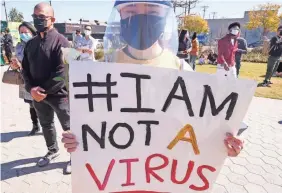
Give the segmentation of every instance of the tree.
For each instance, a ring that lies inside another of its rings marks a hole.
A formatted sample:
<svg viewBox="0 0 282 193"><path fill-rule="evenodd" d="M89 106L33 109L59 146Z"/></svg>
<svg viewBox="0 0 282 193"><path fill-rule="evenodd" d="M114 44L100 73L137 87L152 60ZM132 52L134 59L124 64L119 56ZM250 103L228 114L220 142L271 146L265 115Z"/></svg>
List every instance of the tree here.
<svg viewBox="0 0 282 193"><path fill-rule="evenodd" d="M12 8L9 13L8 15L9 19L9 21L14 22L23 22L24 20L23 14L16 9L17 8Z"/></svg>
<svg viewBox="0 0 282 193"><path fill-rule="evenodd" d="M196 15L189 15L185 17L184 16L184 21L182 26L180 27L183 29L185 29L189 31L190 32L195 32L199 34L200 33L207 33L209 31L208 22L200 16Z"/></svg>
<svg viewBox="0 0 282 193"><path fill-rule="evenodd" d="M174 12L176 12L176 8L180 8L184 9L184 14L186 17L187 13L188 15L190 14L192 9L196 7L196 4L200 1L198 0L172 0L173 8L174 8Z"/></svg>
<svg viewBox="0 0 282 193"><path fill-rule="evenodd" d="M249 21L246 26L246 28L250 30L260 28L262 28L262 37L267 35L270 32L276 31L279 25L280 21L282 17L282 13L279 17L278 12L278 11L281 7L281 5L269 3L265 4L262 4L257 6L254 10L249 12Z"/></svg>

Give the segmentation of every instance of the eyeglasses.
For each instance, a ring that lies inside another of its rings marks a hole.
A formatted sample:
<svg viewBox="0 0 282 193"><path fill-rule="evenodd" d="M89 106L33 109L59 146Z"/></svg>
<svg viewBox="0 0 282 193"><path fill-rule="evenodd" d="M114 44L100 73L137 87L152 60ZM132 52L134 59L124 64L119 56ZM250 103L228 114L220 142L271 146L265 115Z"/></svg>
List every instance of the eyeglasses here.
<svg viewBox="0 0 282 193"><path fill-rule="evenodd" d="M50 18L52 18L52 16L47 16L40 14L41 15L32 14L32 18L35 19L39 19L46 20Z"/></svg>

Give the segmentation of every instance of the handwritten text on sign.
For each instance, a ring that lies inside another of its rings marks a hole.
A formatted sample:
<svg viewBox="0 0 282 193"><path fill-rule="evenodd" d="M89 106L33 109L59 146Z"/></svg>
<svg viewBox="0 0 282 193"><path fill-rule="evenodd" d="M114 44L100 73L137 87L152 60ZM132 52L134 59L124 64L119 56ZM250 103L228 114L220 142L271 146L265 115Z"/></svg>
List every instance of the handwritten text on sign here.
<svg viewBox="0 0 282 193"><path fill-rule="evenodd" d="M210 191L226 156L226 152L223 141L226 132L236 133L250 102L256 86L253 81L239 80L227 80L223 77L218 77L190 72L182 72L174 70L132 65L97 63L87 62L76 62L70 65L70 90L71 112L71 127L80 144L77 151L72 155L72 180L74 193L107 192L193 192L197 191L204 192Z"/></svg>

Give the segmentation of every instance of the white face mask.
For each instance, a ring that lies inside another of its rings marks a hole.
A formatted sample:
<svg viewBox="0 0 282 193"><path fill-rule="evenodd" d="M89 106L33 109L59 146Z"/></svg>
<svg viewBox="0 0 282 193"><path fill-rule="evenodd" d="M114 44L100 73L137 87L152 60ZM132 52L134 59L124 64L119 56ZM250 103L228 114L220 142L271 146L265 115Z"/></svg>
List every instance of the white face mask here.
<svg viewBox="0 0 282 193"><path fill-rule="evenodd" d="M239 34L239 30L237 29L232 29L231 31L231 35L232 34L236 36Z"/></svg>
<svg viewBox="0 0 282 193"><path fill-rule="evenodd" d="M86 36L90 36L91 35L91 31L89 30L85 30L85 34Z"/></svg>

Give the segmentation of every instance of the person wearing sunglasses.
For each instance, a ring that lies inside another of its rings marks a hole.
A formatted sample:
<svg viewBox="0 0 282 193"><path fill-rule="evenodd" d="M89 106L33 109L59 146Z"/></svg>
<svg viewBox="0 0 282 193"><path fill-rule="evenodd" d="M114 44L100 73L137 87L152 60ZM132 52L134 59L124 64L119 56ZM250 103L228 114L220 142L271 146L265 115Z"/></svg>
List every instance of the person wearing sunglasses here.
<svg viewBox="0 0 282 193"><path fill-rule="evenodd" d="M26 43L22 65L23 78L24 78L26 90L31 93L32 98L34 99L33 104L39 118L48 150L47 154L40 159L37 164L40 167L47 166L53 159L59 155L59 150L56 135L56 130L54 124L54 114L56 114L61 124L62 128L66 131L70 129L69 106L67 89L64 81L65 75L65 67L62 58L62 54L61 47L70 47L68 40L62 35L57 32L53 25L55 21L54 12L53 8L47 3L43 2L38 4L34 7L33 19L35 28L37 29L38 35ZM68 173L68 165L65 172Z"/></svg>
<svg viewBox="0 0 282 193"><path fill-rule="evenodd" d="M172 6L171 1L159 1L135 0L133 1L117 0L114 5L113 11L109 19L104 39L105 62L121 63L125 65L136 64L175 69L182 70L193 71L189 65L186 65L186 70L181 63L180 59L176 56L178 49L178 37L176 17ZM221 143L225 144L229 156L237 156L243 148L243 142L231 134L227 134L226 139ZM72 152L76 151L78 144L76 136L71 131L65 131L62 136L62 141L68 152ZM120 28L116 27L115 23L120 23Z"/></svg>

